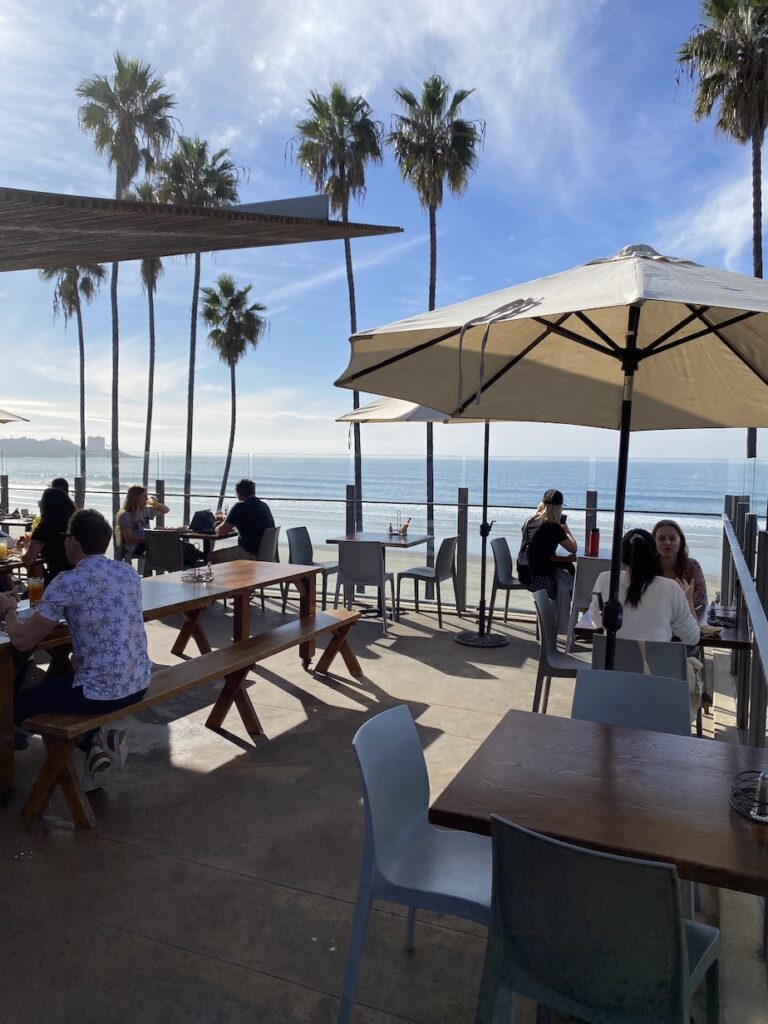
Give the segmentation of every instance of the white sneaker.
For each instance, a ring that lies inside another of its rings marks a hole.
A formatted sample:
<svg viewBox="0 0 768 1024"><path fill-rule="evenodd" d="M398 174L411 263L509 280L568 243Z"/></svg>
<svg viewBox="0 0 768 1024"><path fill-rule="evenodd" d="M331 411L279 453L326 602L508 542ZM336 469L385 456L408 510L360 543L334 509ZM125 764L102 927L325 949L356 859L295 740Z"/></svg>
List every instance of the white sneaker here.
<svg viewBox="0 0 768 1024"><path fill-rule="evenodd" d="M96 742L100 742L103 751L114 769L121 771L124 767L128 756L127 737L126 730L112 728L107 730L99 730Z"/></svg>
<svg viewBox="0 0 768 1024"><path fill-rule="evenodd" d="M94 742L88 753L78 751L79 758L82 759L81 782L83 789L86 793L103 788L111 772L112 765L103 748L98 742Z"/></svg>

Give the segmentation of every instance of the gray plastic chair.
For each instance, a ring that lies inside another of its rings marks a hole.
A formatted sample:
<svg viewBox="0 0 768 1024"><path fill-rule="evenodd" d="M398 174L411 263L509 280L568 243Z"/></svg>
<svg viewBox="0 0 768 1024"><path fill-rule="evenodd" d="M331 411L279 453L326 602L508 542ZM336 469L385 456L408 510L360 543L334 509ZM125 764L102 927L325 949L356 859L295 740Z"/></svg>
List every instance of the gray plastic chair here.
<svg viewBox="0 0 768 1024"><path fill-rule="evenodd" d="M493 864L492 914L475 1024L490 1024L501 986L558 1012L593 1024L689 1024L691 996L706 977L708 1023L719 1021L719 930L683 919L677 874L673 865L632 859L586 849L551 839L492 816Z"/></svg>
<svg viewBox="0 0 768 1024"><path fill-rule="evenodd" d="M397 614L399 619L400 609L400 588L402 579L414 579L414 591L415 611L419 613L419 604L418 585L420 580L426 583L434 583L437 601L438 619L439 628L442 628L442 607L440 583L445 580L452 579L457 613L461 618L458 595L455 556L458 543L458 536L443 539L440 545L434 567L426 566L416 566L399 573L397 580Z"/></svg>
<svg viewBox="0 0 768 1024"><path fill-rule="evenodd" d="M678 677L645 674L623 670L584 669L577 673L571 717L576 719L690 737L691 730L688 683Z"/></svg>
<svg viewBox="0 0 768 1024"><path fill-rule="evenodd" d="M587 663L579 657L560 652L557 646L557 629L553 606L546 591L542 590L532 593L537 612L540 634L540 655L532 711L546 714L552 677L563 678L575 678L578 671L587 667Z"/></svg>
<svg viewBox="0 0 768 1024"><path fill-rule="evenodd" d="M494 575L489 610L489 628L492 621L497 591L502 590L506 591L504 622L508 621L509 599L511 590L527 590L526 586L514 576L512 556L506 538L496 538L491 541L494 563Z"/></svg>
<svg viewBox="0 0 768 1024"><path fill-rule="evenodd" d="M589 608L597 577L604 571L610 570L610 559L579 557L577 558L569 618L566 636L565 650L567 654L572 650L574 641L574 628L580 613Z"/></svg>
<svg viewBox="0 0 768 1024"><path fill-rule="evenodd" d="M264 528L256 556L257 561L280 562L279 555L278 545L281 526ZM265 611L265 602L264 587L254 589L258 589L260 593L262 613ZM284 584L280 584L281 596L284 600L287 588ZM285 602L282 608L285 609Z"/></svg>
<svg viewBox="0 0 768 1024"><path fill-rule="evenodd" d="M145 546L144 567L144 575L150 575L154 572L161 573L168 571L180 571L183 567L183 551L179 534L169 531L146 530L144 537Z"/></svg>
<svg viewBox="0 0 768 1024"><path fill-rule="evenodd" d="M350 607L352 589L357 586L373 586L377 588L383 624L383 632L387 632L387 618L385 586L389 581L394 615L397 620L397 607L395 601L394 580L393 573L385 571L382 546L377 542L344 541L339 543L339 564L334 602L334 608L338 607L340 587L345 586L345 606Z"/></svg>
<svg viewBox="0 0 768 1024"><path fill-rule="evenodd" d="M289 548L289 563L299 565L308 565L319 566L322 571L322 609L326 609L327 599L327 583L329 575L338 572L338 563L323 563L314 561L314 552L308 529L304 527L296 527L287 529L287 536ZM289 588L286 584L283 597L283 613L286 612L288 593Z"/></svg>
<svg viewBox="0 0 768 1024"><path fill-rule="evenodd" d="M361 776L365 817L365 842L337 1024L349 1024L370 910L375 898L402 904L409 907L405 947L412 950L416 908L454 915L483 924L488 924L491 889L491 843L489 838L461 831L436 829L428 823L429 783L420 741L408 707L400 706L379 714L364 724L352 740Z"/></svg>

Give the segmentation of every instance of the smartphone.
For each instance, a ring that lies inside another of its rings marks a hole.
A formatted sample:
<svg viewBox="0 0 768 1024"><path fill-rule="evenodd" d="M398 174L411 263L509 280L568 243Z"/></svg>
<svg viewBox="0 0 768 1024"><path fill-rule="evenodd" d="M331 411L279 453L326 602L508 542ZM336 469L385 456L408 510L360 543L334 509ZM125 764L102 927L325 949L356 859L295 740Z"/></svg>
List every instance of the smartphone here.
<svg viewBox="0 0 768 1024"><path fill-rule="evenodd" d="M566 514L562 514L560 519L560 523L562 524L566 524L567 520L567 516Z"/></svg>

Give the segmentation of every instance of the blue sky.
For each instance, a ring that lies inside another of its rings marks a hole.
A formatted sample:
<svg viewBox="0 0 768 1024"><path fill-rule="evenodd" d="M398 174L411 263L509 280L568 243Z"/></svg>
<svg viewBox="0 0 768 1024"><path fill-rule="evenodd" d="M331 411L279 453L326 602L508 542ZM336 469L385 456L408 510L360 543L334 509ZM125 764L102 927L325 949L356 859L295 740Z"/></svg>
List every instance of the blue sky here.
<svg viewBox="0 0 768 1024"><path fill-rule="evenodd" d="M322 92L335 79L365 96L386 127L397 108L392 90L400 81L417 91L426 75L437 71L455 87L475 88L465 114L487 121L486 141L467 193L460 201L447 197L438 214L438 306L612 254L627 243L646 242L665 253L749 274L751 265L750 151L713 134L711 123L693 123L691 86L675 82L675 51L700 19L697 0L637 4L636 0L484 0L473 9L457 0L395 0L386 5L352 5L334 0L237 0L44 3L40 0L5 0L0 15L0 185L101 196L112 195L114 177L77 125L76 84L87 75L110 72L114 50L148 61L174 94L183 131L230 148L233 161L249 169L240 201L279 199L313 191L290 160L290 140L311 88ZM204 256L203 285L228 270L269 308L270 334L239 368L238 452L346 454L347 430L332 420L351 407L351 395L331 386L347 361L349 322L342 244L335 242ZM52 320L51 289L32 272L0 274L0 328L9 374L0 390L0 404L30 416L22 434L77 437L77 331ZM353 242L360 329L426 309L428 280L427 218L387 152L383 166L369 171L367 199L352 210L354 220L402 226L405 234ZM183 446L192 262L168 259L157 297L158 365L154 448L178 452ZM121 448L139 452L143 442L147 364L146 307L135 264L123 264L120 275L121 359ZM501 455L615 455L616 433L547 425L504 424L494 427L494 451ZM85 314L88 432L109 436L110 352L109 301L107 286ZM195 443L198 451L224 451L229 433L228 371L206 347L204 330L199 331ZM742 457L743 430L635 434L634 455ZM423 428L411 426L364 427L364 452L413 455L421 450ZM436 454L476 454L481 446L478 427L437 429Z"/></svg>

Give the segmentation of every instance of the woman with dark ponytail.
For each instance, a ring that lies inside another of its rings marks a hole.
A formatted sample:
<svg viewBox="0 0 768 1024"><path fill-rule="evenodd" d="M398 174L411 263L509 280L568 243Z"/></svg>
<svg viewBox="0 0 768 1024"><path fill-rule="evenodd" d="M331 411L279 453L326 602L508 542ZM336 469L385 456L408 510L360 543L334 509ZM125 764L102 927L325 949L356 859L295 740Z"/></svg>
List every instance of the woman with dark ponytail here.
<svg viewBox="0 0 768 1024"><path fill-rule="evenodd" d="M651 534L641 528L626 532L622 542L622 568L618 596L623 605L623 624L617 635L622 638L651 641L669 641L674 637L689 645L698 644L700 637L699 625L691 613L687 600L680 586L673 580L662 576L654 539ZM605 572L598 575L589 613L596 626L602 626L601 606L608 599L610 572Z"/></svg>

